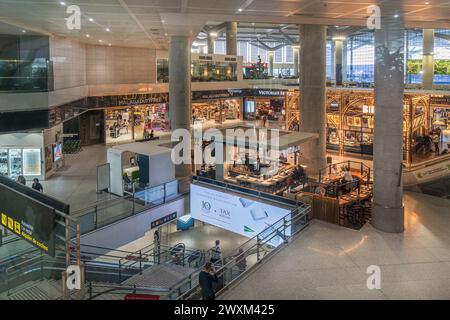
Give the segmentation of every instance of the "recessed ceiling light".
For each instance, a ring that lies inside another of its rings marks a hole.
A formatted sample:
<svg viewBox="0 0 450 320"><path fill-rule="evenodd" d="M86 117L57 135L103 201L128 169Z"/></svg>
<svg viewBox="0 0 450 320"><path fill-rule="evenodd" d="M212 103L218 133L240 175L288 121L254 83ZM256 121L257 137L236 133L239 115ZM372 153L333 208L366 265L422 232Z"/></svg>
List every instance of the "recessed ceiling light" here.
<svg viewBox="0 0 450 320"><path fill-rule="evenodd" d="M165 33L166 38L168 35L168 33Z"/></svg>
<svg viewBox="0 0 450 320"><path fill-rule="evenodd" d="M162 23L165 23L165 20L161 20Z"/></svg>
<svg viewBox="0 0 450 320"><path fill-rule="evenodd" d="M394 17L395 18L399 18L399 14L395 14Z"/></svg>
<svg viewBox="0 0 450 320"><path fill-rule="evenodd" d="M243 10L244 9L240 8L239 7L238 12L242 12Z"/></svg>
<svg viewBox="0 0 450 320"><path fill-rule="evenodd" d="M97 41L101 43L102 41L103 40L99 40Z"/></svg>
<svg viewBox="0 0 450 320"><path fill-rule="evenodd" d="M107 45L112 46L112 44L110 43Z"/></svg>
<svg viewBox="0 0 450 320"><path fill-rule="evenodd" d="M87 36L85 37L90 38L90 35L88 34L85 35Z"/></svg>
<svg viewBox="0 0 450 320"><path fill-rule="evenodd" d="M104 29L108 32L112 31L109 29L111 28L109 28Z"/></svg>
<svg viewBox="0 0 450 320"><path fill-rule="evenodd" d="M95 20L93 18L89 18L89 21L92 22Z"/></svg>
<svg viewBox="0 0 450 320"><path fill-rule="evenodd" d="M67 4L65 2L61 1L60 4L61 6L65 6Z"/></svg>
<svg viewBox="0 0 450 320"><path fill-rule="evenodd" d="M426 5L429 5L431 3L429 2L425 2Z"/></svg>
<svg viewBox="0 0 450 320"><path fill-rule="evenodd" d="M22 33L26 33L26 30L22 30Z"/></svg>

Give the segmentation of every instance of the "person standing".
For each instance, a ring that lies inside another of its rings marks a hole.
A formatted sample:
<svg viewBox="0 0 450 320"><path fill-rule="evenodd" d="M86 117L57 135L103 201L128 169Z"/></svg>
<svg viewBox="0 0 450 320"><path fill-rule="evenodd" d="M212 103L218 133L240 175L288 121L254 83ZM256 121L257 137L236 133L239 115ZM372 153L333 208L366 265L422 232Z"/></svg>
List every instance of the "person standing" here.
<svg viewBox="0 0 450 320"><path fill-rule="evenodd" d="M213 265L214 265L220 261L221 261L222 257L222 253L220 245L220 240L216 240L215 242L215 246L211 249L211 258L210 260Z"/></svg>
<svg viewBox="0 0 450 320"><path fill-rule="evenodd" d="M18 175L17 182L23 185L26 185L26 180L21 174L19 177Z"/></svg>
<svg viewBox="0 0 450 320"><path fill-rule="evenodd" d="M435 132L433 135L432 139L434 146L435 152L438 156L440 154L439 149L440 138L438 134L438 133Z"/></svg>
<svg viewBox="0 0 450 320"><path fill-rule="evenodd" d="M201 288L202 298L204 300L215 300L215 293L213 287L213 283L217 283L218 282L218 278L215 272L215 270L211 262L207 262L202 270L199 274L199 284Z"/></svg>
<svg viewBox="0 0 450 320"><path fill-rule="evenodd" d="M43 192L43 188L42 186L37 178L34 178L33 180L32 189L37 190L35 191Z"/></svg>

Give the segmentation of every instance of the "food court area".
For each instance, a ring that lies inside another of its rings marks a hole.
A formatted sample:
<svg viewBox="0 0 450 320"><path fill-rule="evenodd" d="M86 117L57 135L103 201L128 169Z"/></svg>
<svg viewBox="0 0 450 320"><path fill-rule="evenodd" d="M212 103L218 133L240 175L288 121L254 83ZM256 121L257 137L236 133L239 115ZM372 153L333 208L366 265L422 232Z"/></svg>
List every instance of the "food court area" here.
<svg viewBox="0 0 450 320"><path fill-rule="evenodd" d="M226 160L223 164L205 164L197 165L195 174L200 180L209 181L221 181L231 185L265 194L277 196L310 204L315 203L313 210L319 219L357 229L361 228L370 218L373 179L371 173L371 168L362 162L351 160L341 162L333 161L332 157L327 158L328 165L320 170L318 174L309 170L303 155L302 145L317 138L315 134L300 132L278 131L280 143L278 148L270 142L266 143L259 141L245 143L243 135L236 134L237 139L227 139L227 132L222 140L216 138L212 141L202 141L202 148L213 148L217 154L219 147L223 147ZM271 141L272 130L267 130L267 141ZM259 129L254 129L256 137L260 135ZM247 127L239 126L231 129L244 129Z"/></svg>

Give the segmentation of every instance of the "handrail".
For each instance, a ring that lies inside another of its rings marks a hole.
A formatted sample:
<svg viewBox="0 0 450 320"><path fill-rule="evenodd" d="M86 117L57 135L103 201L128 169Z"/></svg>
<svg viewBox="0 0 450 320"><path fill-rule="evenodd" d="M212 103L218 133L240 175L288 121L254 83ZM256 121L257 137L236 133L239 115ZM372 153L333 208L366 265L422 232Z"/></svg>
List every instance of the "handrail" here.
<svg viewBox="0 0 450 320"><path fill-rule="evenodd" d="M310 211L310 206L304 204L303 206L295 208L295 209L285 216L272 224L253 237L248 240L243 244L237 248L235 251L240 249L244 247L250 243L257 243L261 241L261 239L265 239L266 237L261 235L267 234L267 231L271 229L275 226L281 222L285 222L287 217L294 215L295 216L299 215L304 216ZM203 266L194 271L190 276L184 277L186 278L181 280L171 287L171 292L174 292L180 288L191 280L191 276L192 274L200 272ZM220 263L231 257L222 258L222 261L217 262ZM277 231L279 227L273 231L273 232ZM299 209L303 209L300 212ZM297 214L294 213L297 211ZM282 224L285 225L285 223Z"/></svg>
<svg viewBox="0 0 450 320"><path fill-rule="evenodd" d="M268 245L271 240L279 234L281 227L284 231L293 225L295 220L305 219L305 223L301 228L296 230L284 240L284 245L297 234L305 228L308 222L308 213L311 209L307 207L307 210L302 210L295 215L288 221L279 226L269 234L264 237L257 239L259 240L246 250L230 256L230 260L220 265L219 269L215 273L220 277L224 276L227 270L233 271L232 268L236 266L239 267L238 263L250 256L256 249L257 257L257 263L249 268L241 272L221 289L217 293L218 295L235 283L238 279L242 278L242 275L249 272L253 268L258 265L261 261L266 259L282 248L282 245L277 246L271 251L265 253L263 257L260 258L259 250L262 250L264 245ZM199 283L196 286L185 292L177 297L178 300L192 298L199 290Z"/></svg>

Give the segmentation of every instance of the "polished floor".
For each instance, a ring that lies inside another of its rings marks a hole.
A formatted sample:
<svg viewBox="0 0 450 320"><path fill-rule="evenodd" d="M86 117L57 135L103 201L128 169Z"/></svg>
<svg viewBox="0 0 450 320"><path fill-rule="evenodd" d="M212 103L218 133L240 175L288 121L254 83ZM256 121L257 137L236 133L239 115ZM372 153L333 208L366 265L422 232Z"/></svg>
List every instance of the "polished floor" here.
<svg viewBox="0 0 450 320"><path fill-rule="evenodd" d="M375 230L369 223L360 232L321 222L315 221L291 243L227 293L220 298L226 299L450 299L450 201L426 195L406 192L405 197L405 232L401 234L388 234ZM366 283L368 278L367 269L370 265L378 265L381 270L381 290L368 290Z"/></svg>

